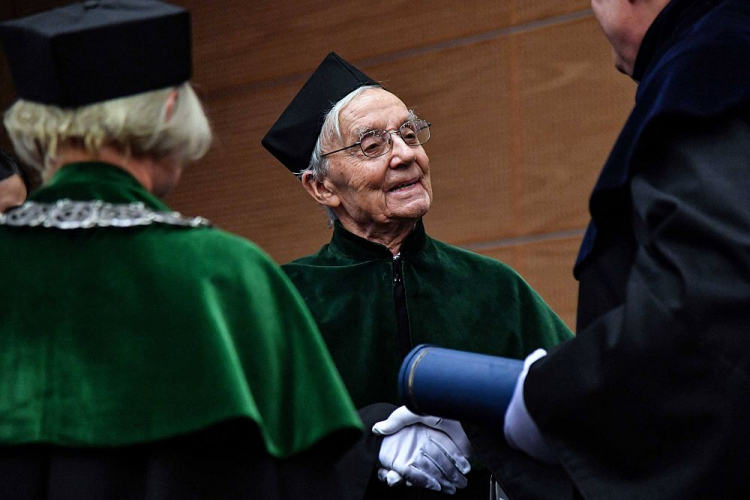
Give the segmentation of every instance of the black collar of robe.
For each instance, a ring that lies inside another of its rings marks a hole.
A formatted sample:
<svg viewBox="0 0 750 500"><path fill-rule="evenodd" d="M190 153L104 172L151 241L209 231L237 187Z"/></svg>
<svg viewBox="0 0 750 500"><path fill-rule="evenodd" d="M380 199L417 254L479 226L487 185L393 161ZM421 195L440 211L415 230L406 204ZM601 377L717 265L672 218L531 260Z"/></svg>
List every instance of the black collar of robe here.
<svg viewBox="0 0 750 500"><path fill-rule="evenodd" d="M353 259L362 260L391 260L394 258L392 252L384 245L367 240L350 232L337 220L334 225L334 231L331 243L333 250ZM423 223L421 219L419 219L413 231L405 239L401 246L399 254L403 258L407 259L421 252L425 245L426 241L426 235Z"/></svg>
<svg viewBox="0 0 750 500"><path fill-rule="evenodd" d="M641 151L647 152L649 140L658 140L667 128L697 120L719 117L734 110L750 106L750 65L736 65L731 62L744 59L750 61L750 34L746 32L729 32L721 28L726 24L723 19L731 18L733 10L749 10L748 0L672 0L652 23L643 40L633 69L633 78L640 82L636 95L636 104L621 132L604 166L591 196L589 206L592 218L583 240L573 274L579 277L581 266L596 248L597 229L630 223L628 182L638 163L634 160ZM727 57L716 56L727 53Z"/></svg>

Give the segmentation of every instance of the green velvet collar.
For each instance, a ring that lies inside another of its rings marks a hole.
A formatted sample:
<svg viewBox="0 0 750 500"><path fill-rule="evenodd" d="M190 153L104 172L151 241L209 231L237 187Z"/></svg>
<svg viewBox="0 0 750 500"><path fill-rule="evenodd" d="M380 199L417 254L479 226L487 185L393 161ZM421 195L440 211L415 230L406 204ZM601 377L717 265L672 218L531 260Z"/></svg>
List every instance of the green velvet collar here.
<svg viewBox="0 0 750 500"><path fill-rule="evenodd" d="M346 230L340 222L336 221L334 225L334 233L329 248L333 251L350 258L365 260L392 260L393 256L390 250L385 246L381 244L369 241ZM422 219L419 219L413 232L407 236L401 247L400 253L403 258L407 258L416 254L422 251L426 243L427 239Z"/></svg>
<svg viewBox="0 0 750 500"><path fill-rule="evenodd" d="M156 197L147 191L132 175L123 169L112 164L94 161L66 164L57 171L48 184L33 194L29 199L38 202L53 202L63 198L67 198L80 201L100 200L112 203L122 203L141 202L145 205L158 211L172 211L169 207Z"/></svg>

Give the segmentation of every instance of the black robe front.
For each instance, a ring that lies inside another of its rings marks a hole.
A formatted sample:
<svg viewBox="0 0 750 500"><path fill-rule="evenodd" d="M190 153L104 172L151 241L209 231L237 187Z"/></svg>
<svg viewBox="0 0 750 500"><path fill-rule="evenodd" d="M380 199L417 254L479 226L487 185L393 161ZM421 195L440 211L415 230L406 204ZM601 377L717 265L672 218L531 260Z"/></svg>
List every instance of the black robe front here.
<svg viewBox="0 0 750 500"><path fill-rule="evenodd" d="M673 0L650 27L638 55L633 77L640 82L635 107L604 168L591 199L592 224L585 239L575 273L580 281L578 337L557 347L529 370L524 393L529 412L560 457L563 468L583 499L717 499L750 497L750 480L746 472L750 459L750 186L750 6L746 0ZM545 499L559 496L547 493Z"/></svg>

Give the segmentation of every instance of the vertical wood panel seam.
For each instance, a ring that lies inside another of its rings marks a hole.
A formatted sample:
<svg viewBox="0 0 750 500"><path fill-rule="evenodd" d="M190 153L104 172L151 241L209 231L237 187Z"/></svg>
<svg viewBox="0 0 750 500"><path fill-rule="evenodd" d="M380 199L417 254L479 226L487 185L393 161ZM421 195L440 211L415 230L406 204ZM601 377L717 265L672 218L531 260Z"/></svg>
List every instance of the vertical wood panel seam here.
<svg viewBox="0 0 750 500"><path fill-rule="evenodd" d="M521 109L520 68L518 38L513 36L510 40L509 69L510 74L509 89L509 110L508 108L511 135L509 156L510 172L510 198L512 219L511 226L515 234L523 234L525 225L522 203L523 193L523 175L522 170L524 158L523 151L523 114ZM516 265L522 269L525 263L520 259Z"/></svg>

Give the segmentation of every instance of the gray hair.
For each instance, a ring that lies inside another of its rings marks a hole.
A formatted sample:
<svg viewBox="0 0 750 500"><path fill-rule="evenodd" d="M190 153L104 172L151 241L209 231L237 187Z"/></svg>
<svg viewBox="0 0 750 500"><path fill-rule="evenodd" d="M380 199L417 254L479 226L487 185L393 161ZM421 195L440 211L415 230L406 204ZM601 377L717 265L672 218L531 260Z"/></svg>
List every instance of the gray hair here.
<svg viewBox="0 0 750 500"><path fill-rule="evenodd" d="M159 158L171 156L184 161L195 161L206 153L212 141L212 132L202 106L191 85L187 82L175 88L171 87L73 108L63 108L23 100L19 100L5 113L4 123L17 153L22 160L44 173L55 158L59 147L66 143L79 144L92 154L96 154L103 145L111 145L126 154L145 155ZM166 100L173 89L179 93L172 117L166 121Z"/></svg>
<svg viewBox="0 0 750 500"><path fill-rule="evenodd" d="M383 89L378 85L367 85L359 87L334 104L333 106L326 114L323 125L312 154L307 168L298 174L301 175L308 171L312 172L316 180L321 181L326 177L328 166L328 159L322 156L324 147L329 148L333 144L340 144L343 140L340 123L340 111L366 90Z"/></svg>
<svg viewBox="0 0 750 500"><path fill-rule="evenodd" d="M341 144L343 140L339 117L341 110L349 104L362 93L368 90L379 89L383 88L378 85L366 85L357 88L333 105L333 106L326 114L322 128L317 140L307 168L296 175L301 178L305 173L310 172L316 181L322 181L327 176L328 170L328 161L327 157L323 157L324 149L330 149L332 144ZM330 207L324 207L329 221L331 227L338 218Z"/></svg>

